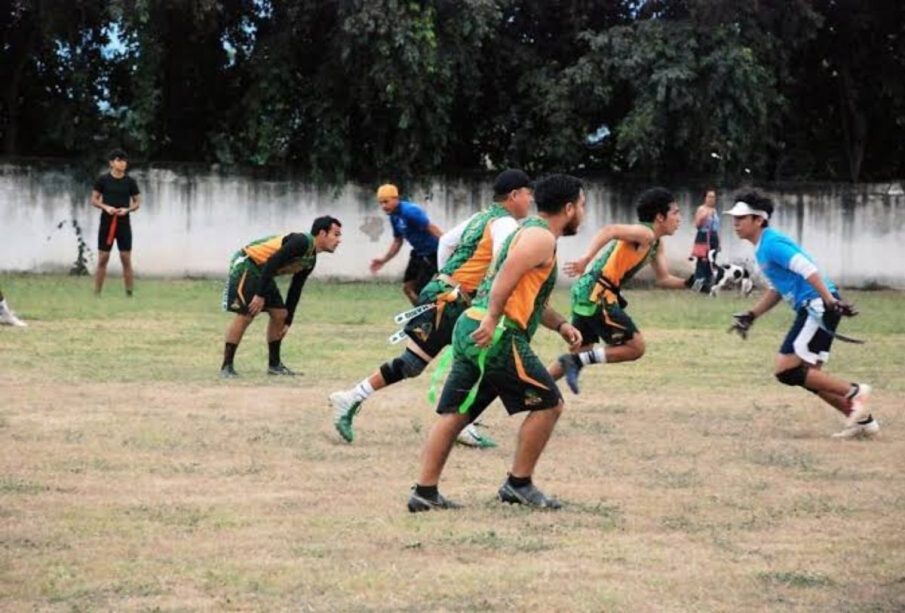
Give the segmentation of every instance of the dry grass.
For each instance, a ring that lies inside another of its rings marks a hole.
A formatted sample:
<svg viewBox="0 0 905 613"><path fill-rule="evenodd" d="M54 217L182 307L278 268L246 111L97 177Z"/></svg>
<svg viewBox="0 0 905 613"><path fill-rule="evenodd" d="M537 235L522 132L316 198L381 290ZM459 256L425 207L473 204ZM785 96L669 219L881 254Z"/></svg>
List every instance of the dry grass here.
<svg viewBox="0 0 905 613"><path fill-rule="evenodd" d="M848 330L873 335L868 350L841 345L830 368L878 383L876 406L885 431L877 441L841 443L828 438L840 420L810 395L772 383L768 366L786 319L779 315L746 345L730 341L707 314L739 310L735 301L718 304L661 292L634 292L632 307L649 340L649 354L638 364L605 366L586 373L583 395L567 398L567 410L535 477L540 486L567 502L561 513L531 512L499 504L494 494L507 469L519 420L491 408L487 422L501 447L491 450L455 449L441 485L444 493L468 506L459 512L409 515L403 505L417 469L419 447L434 415L424 399L428 379L407 382L370 400L358 419L355 445L338 442L325 401L328 391L349 385L393 353L382 342L393 327L384 323L400 304L396 288L312 287L288 346L286 362L307 372L294 381L272 381L260 372L264 354L257 324L237 360L242 382L216 380L220 335L228 320L214 311L218 289L210 282L151 284L160 294L130 302L114 296L94 302L67 279L6 278L0 284L32 326L26 333L0 328L0 552L0 610L620 610L624 611L797 610L897 611L905 609L905 476L900 395L905 328L897 294L861 296L859 300L894 319L879 332L868 322ZM540 333L540 353L550 359L559 350L554 338ZM69 303L39 300L62 285ZM365 293L372 306L362 315L352 299Z"/></svg>

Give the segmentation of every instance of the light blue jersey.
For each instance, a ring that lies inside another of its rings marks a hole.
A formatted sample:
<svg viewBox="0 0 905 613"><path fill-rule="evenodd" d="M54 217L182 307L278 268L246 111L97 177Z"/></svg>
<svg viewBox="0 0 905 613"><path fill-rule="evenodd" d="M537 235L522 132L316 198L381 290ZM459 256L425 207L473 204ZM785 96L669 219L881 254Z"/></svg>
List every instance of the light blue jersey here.
<svg viewBox="0 0 905 613"><path fill-rule="evenodd" d="M755 254L758 264L772 286L793 308L798 309L814 298L820 298L819 294L797 270L817 270L813 258L786 235L767 226L761 234L760 240L755 249ZM821 275L823 282L831 293L837 293L837 288L829 279Z"/></svg>

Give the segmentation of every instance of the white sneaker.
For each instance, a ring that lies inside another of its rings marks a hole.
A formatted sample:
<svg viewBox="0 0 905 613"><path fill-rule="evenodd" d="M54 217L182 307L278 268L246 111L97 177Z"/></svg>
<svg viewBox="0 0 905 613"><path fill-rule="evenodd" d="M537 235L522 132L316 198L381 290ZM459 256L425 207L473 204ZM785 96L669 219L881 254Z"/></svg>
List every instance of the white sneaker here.
<svg viewBox="0 0 905 613"><path fill-rule="evenodd" d="M0 303L0 324L5 325L9 325L17 327L27 327L26 323L18 318L9 308L5 300Z"/></svg>
<svg viewBox="0 0 905 613"><path fill-rule="evenodd" d="M357 400L352 390L332 392L329 396L329 402L334 410L334 418L333 422L337 431L345 441L351 443L354 439L354 432L352 426L352 422L361 407L362 402Z"/></svg>
<svg viewBox="0 0 905 613"><path fill-rule="evenodd" d="M481 448L492 448L497 446L496 442L488 436L481 434L478 429L481 424L474 422L465 427L458 435L456 441L460 444L467 446Z"/></svg>
<svg viewBox="0 0 905 613"><path fill-rule="evenodd" d="M844 429L832 435L832 438L842 439L865 438L869 438L878 434L880 430L879 424L876 419L872 418L868 423L855 423L854 425L845 427Z"/></svg>
<svg viewBox="0 0 905 613"><path fill-rule="evenodd" d="M868 404L871 391L871 386L864 383L858 383L858 391L851 400L852 410L846 420L846 426L851 427L870 416L870 410Z"/></svg>

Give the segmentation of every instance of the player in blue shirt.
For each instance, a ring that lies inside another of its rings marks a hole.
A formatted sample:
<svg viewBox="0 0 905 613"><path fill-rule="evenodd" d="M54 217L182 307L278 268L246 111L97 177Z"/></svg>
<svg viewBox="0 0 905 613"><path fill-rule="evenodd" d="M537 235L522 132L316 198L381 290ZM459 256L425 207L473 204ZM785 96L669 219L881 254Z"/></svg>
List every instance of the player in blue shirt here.
<svg viewBox="0 0 905 613"><path fill-rule="evenodd" d="M370 269L372 273L376 273L399 252L405 239L411 246L410 258L403 277L403 292L413 305L417 304L420 292L437 272L437 259L438 239L444 232L430 221L427 215L421 207L409 201L400 200L397 186L390 184L379 186L377 196L380 207L390 218L394 239L384 256L371 260Z"/></svg>
<svg viewBox="0 0 905 613"><path fill-rule="evenodd" d="M838 438L851 438L877 435L880 426L868 409L870 386L863 383L850 383L822 372L822 367L828 358L836 328L842 316L850 317L858 314L853 306L841 300L835 285L820 273L812 257L787 236L768 226L774 208L773 201L755 191L738 194L734 207L724 213L732 216L735 234L755 245L755 257L771 286L750 311L733 315L735 321L729 331L735 331L745 340L754 320L785 299L796 312L797 316L782 345L776 359L775 376L783 384L802 387L812 392L846 416L845 428L832 436Z"/></svg>

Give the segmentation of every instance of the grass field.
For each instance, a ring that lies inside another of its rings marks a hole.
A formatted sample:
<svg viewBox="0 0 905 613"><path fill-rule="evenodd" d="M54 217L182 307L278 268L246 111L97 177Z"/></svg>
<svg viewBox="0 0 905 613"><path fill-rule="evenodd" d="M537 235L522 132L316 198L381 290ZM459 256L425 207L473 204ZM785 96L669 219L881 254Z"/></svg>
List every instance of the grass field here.
<svg viewBox="0 0 905 613"><path fill-rule="evenodd" d="M455 512L409 515L404 505L417 471L419 449L434 414L425 399L427 375L373 396L356 420L356 444L343 444L333 431L326 395L357 381L399 350L384 343L394 328L390 317L405 307L397 286L311 282L284 348L284 362L305 374L294 379L267 378L263 322L254 323L236 358L241 380L221 381L217 376L228 316L219 311L220 281L138 281L135 298L124 298L119 278L109 279L103 299L93 297L88 278L3 276L0 287L30 326L26 331L0 327L0 610L332 610L741 611L905 611L905 432L901 398L905 387L905 295L892 292L847 292L863 314L844 324L845 333L870 339L865 347L837 344L827 370L875 384L875 413L884 427L878 440L841 442L828 438L842 420L810 394L776 384L771 375L772 359L792 314L782 306L757 323L747 343L725 333L730 314L752 303L729 295L714 300L682 292L628 291L629 309L648 339L648 354L639 362L585 370L581 396L566 395L566 411L534 478L539 486L566 502L561 512L533 512L501 505L494 496L510 462L518 420L494 405L485 420L501 447L491 450L454 449L440 489L467 507ZM563 350L554 334L539 331L535 347L546 361ZM554 302L565 310L568 295L561 289Z"/></svg>

